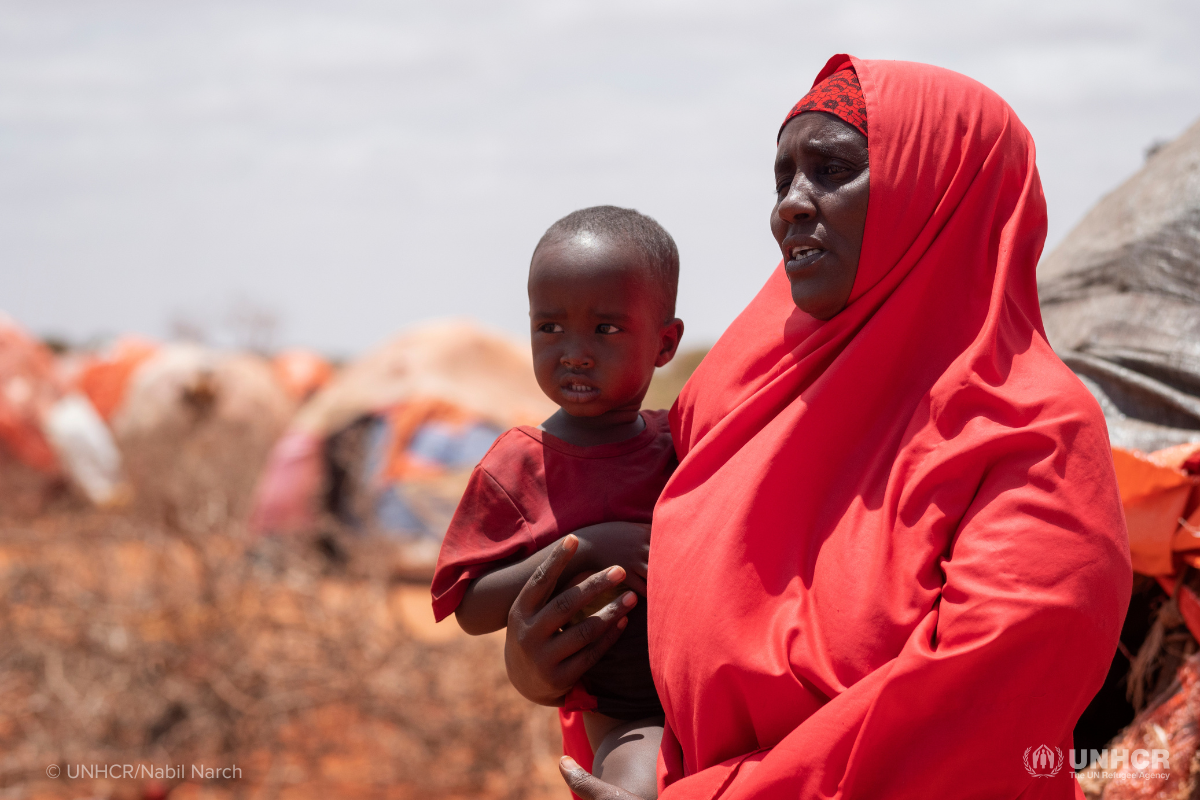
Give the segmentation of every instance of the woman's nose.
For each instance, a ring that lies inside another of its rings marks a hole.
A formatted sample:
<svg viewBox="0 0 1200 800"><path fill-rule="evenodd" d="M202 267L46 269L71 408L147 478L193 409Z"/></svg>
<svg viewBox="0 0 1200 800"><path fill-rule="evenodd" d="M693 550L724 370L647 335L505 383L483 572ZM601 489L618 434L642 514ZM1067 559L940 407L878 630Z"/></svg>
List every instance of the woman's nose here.
<svg viewBox="0 0 1200 800"><path fill-rule="evenodd" d="M789 222L800 220L810 219L816 216L817 210L811 185L803 174L798 174L793 180L784 197L779 203L778 214L784 220Z"/></svg>

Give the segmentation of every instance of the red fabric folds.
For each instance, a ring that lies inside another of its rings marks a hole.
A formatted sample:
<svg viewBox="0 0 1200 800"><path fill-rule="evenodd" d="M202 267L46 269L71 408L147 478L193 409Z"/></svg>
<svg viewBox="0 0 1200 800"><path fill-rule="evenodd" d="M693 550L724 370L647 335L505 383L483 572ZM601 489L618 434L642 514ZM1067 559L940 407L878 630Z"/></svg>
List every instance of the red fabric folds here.
<svg viewBox="0 0 1200 800"><path fill-rule="evenodd" d="M588 738L582 711L559 708L559 718L563 741L563 754L571 757L584 769L591 772L594 765L594 753ZM572 791L571 796L575 800L581 800Z"/></svg>
<svg viewBox="0 0 1200 800"><path fill-rule="evenodd" d="M1103 416L1093 399L1045 342L1034 279L1047 222L1031 137L1006 103L985 87L961 75L926 65L835 57L816 81L852 63L862 86L870 125L870 201L859 271L847 308L825 323L796 310L781 266L720 340L683 390L670 419L680 463L655 509L648 602L652 667L668 720L660 767L663 800L688 798L1073 797L1076 787L1069 764L1053 777L1033 777L1022 753L1043 744L1069 751L1073 724L1103 681L1117 641L1132 582L1128 545Z"/></svg>

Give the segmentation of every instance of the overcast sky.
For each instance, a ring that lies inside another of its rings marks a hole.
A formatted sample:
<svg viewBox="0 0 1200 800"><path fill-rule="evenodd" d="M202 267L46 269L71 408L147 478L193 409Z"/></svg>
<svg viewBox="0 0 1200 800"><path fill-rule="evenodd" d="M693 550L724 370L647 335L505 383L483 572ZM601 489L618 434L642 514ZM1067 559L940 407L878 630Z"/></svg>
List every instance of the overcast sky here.
<svg viewBox="0 0 1200 800"><path fill-rule="evenodd" d="M779 259L766 222L773 198L772 163L776 126L831 54L925 61L960 71L989 85L1009 101L1034 135L1050 210L1050 247L1097 201L1139 167L1149 144L1175 137L1200 114L1200 2L1011 0L1002 3L871 0L864 2L401 2L397 0L209 0L205 2L0 0L0 307L37 332L79 341L129 330L164 337L181 320L222 339L236 310L265 309L280 321L275 340L347 355L421 319L464 314L518 334L526 330L525 272L533 245L550 222L575 208L604 203L632 206L658 219L676 238L683 258L679 309L692 343L714 340L753 294Z"/></svg>

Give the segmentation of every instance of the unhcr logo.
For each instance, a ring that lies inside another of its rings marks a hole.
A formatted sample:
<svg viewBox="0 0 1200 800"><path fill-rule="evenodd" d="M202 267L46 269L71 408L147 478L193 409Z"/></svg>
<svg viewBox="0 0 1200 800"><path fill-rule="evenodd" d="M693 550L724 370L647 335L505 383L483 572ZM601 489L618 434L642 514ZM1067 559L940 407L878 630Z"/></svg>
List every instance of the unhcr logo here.
<svg viewBox="0 0 1200 800"><path fill-rule="evenodd" d="M1097 779L1134 779L1167 778L1169 774L1170 752L1166 748L1129 750L1124 748L1099 750L1070 750L1070 763L1073 770L1087 770L1079 775ZM1043 745L1027 747L1023 756L1024 766L1030 775L1036 777L1052 777L1058 775L1067 760L1062 750Z"/></svg>
<svg viewBox="0 0 1200 800"><path fill-rule="evenodd" d="M1043 744L1036 748L1028 747L1024 754L1024 764L1030 775L1036 777L1053 777L1059 773L1065 761L1063 752L1055 746L1054 750Z"/></svg>
<svg viewBox="0 0 1200 800"><path fill-rule="evenodd" d="M1132 778L1167 777L1170 769L1170 751L1165 748L1129 750L1125 748L1116 748L1097 751L1072 750L1070 759L1073 769L1082 769L1087 766L1087 773L1105 778L1109 778L1120 775Z"/></svg>

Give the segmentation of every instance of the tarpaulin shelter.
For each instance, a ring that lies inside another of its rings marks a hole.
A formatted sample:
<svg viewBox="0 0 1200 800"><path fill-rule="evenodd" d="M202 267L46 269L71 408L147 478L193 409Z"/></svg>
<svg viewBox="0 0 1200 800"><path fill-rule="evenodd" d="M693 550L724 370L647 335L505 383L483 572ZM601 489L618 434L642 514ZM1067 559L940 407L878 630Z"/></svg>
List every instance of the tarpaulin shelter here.
<svg viewBox="0 0 1200 800"><path fill-rule="evenodd" d="M1180 573L1183 566L1200 566L1200 444L1184 444L1147 454L1114 447L1114 461L1127 522L1134 572L1165 579ZM1196 632L1200 636L1200 616Z"/></svg>
<svg viewBox="0 0 1200 800"><path fill-rule="evenodd" d="M54 357L50 350L30 336L6 315L0 314L0 446L12 458L33 469L46 474L56 474L59 469L58 460L42 429L42 418L62 395L63 389L56 375Z"/></svg>
<svg viewBox="0 0 1200 800"><path fill-rule="evenodd" d="M428 323L411 329L345 367L298 412L289 430L276 446L259 488L252 525L265 533L311 528L319 512L332 510L355 527L440 537L465 482L466 474L500 432L517 424L537 424L557 410L536 385L528 346L504 335L484 330L464 319Z"/></svg>
<svg viewBox="0 0 1200 800"><path fill-rule="evenodd" d="M1086 710L1076 730L1076 746L1083 749L1102 747L1113 733L1131 720L1148 702L1153 707L1178 688L1172 684L1177 670L1195 650L1200 633L1200 510L1200 444L1182 444L1151 453L1113 448L1114 464L1126 520L1135 579L1129 611L1123 627L1121 642L1103 688ZM1103 787L1106 783L1092 777L1088 785ZM1123 797L1121 788L1104 797ZM1130 797L1151 797L1155 794L1135 794Z"/></svg>
<svg viewBox="0 0 1200 800"><path fill-rule="evenodd" d="M1037 268L1043 318L1050 343L1096 397L1104 410L1113 445L1149 452L1185 442L1200 441L1200 121L1175 140L1150 155L1142 169L1100 201Z"/></svg>
<svg viewBox="0 0 1200 800"><path fill-rule="evenodd" d="M164 346L133 373L121 404L114 410L111 425L126 462L139 504L167 515L176 523L201 529L245 516L254 486L271 448L288 424L296 405L276 379L269 361L254 355L219 351L189 344L170 344Z"/></svg>
<svg viewBox="0 0 1200 800"><path fill-rule="evenodd" d="M85 395L102 418L106 421L110 420L125 396L128 385L135 371L158 352L160 346L155 342L138 336L125 336L118 339L103 351L89 354L83 357L70 379L70 384L78 391Z"/></svg>
<svg viewBox="0 0 1200 800"><path fill-rule="evenodd" d="M271 363L276 377L285 390L298 402L303 402L326 384L333 376L334 370L329 361L313 351L301 348L293 348L282 351L274 356Z"/></svg>
<svg viewBox="0 0 1200 800"><path fill-rule="evenodd" d="M113 505L125 501L128 491L122 476L121 459L110 433L88 398L70 390L58 373L55 357L49 349L26 333L12 319L0 314L0 488L4 507L31 512L39 510L47 492L62 476L95 505Z"/></svg>
<svg viewBox="0 0 1200 800"><path fill-rule="evenodd" d="M415 398L442 400L472 414L504 424L538 424L557 409L537 388L528 345L505 335L483 329L466 319L433 322L417 326L346 366L331 383L299 411L293 427L324 434L343 428L365 413L376 411Z"/></svg>
<svg viewBox="0 0 1200 800"><path fill-rule="evenodd" d="M1135 577L1134 592L1119 649L1105 685L1079 724L1097 733L1125 713L1121 726L1150 698L1146 708L1111 746L1116 747L1153 736L1173 752L1168 776L1146 782L1126 773L1114 781L1093 770L1082 782L1090 798L1189 796L1200 789L1200 770L1192 762L1196 749L1195 679L1200 665L1193 656L1200 631L1200 159L1200 126L1198 122L1176 140L1151 152L1141 170L1100 201L1039 266L1038 279L1043 318L1050 343L1101 404L1108 426L1128 529ZM1088 735L1076 728L1076 747L1103 747L1104 741L1080 742Z"/></svg>
<svg viewBox="0 0 1200 800"><path fill-rule="evenodd" d="M469 472L479 462L506 426L441 399L415 398L394 405L366 420L363 469L357 486L348 486L342 497L333 497L332 509L345 521L357 527L366 527L412 539L424 539L432 545L441 540L463 492ZM339 457L337 440L326 451L334 467L345 466L347 459ZM431 545L428 556L436 557ZM350 458L360 457L351 451Z"/></svg>

